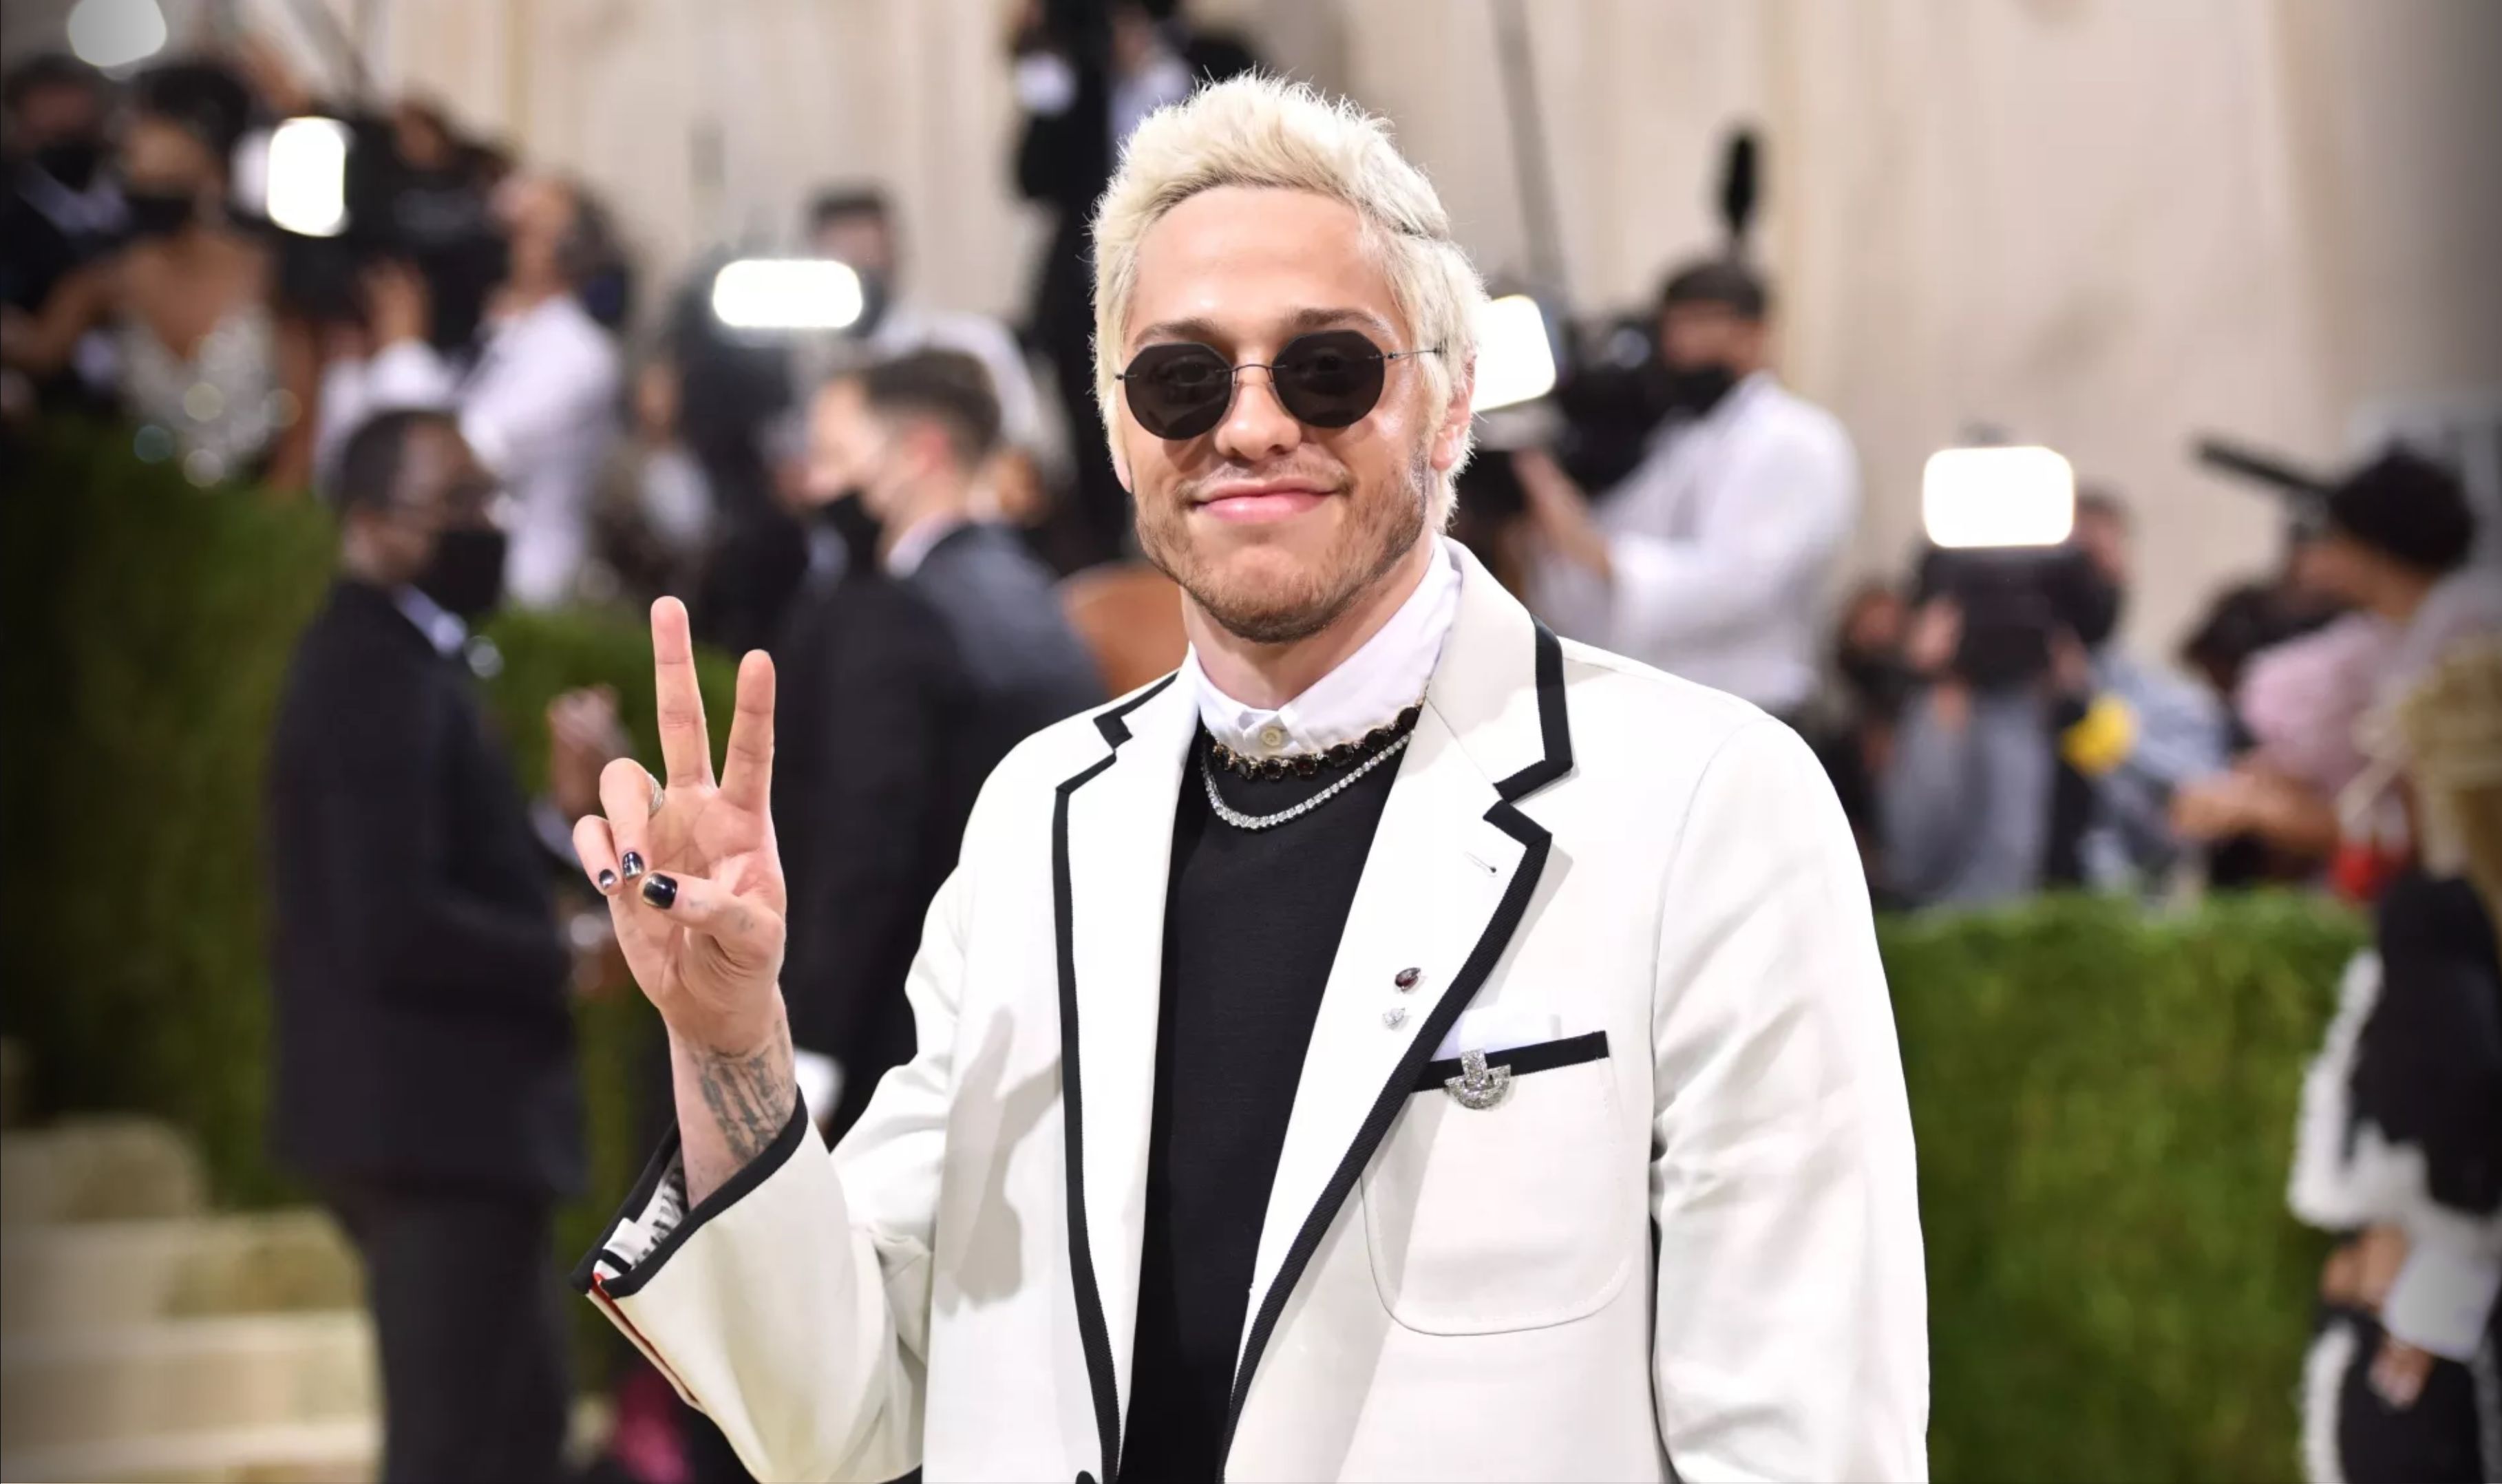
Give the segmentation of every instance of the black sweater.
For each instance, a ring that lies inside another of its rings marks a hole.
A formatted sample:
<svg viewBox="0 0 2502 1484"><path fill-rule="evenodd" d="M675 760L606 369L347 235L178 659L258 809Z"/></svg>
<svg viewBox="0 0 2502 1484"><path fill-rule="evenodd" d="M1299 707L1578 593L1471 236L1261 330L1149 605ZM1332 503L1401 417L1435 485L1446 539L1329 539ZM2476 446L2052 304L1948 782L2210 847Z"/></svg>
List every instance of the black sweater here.
<svg viewBox="0 0 2502 1484"><path fill-rule="evenodd" d="M1132 1395L1118 1468L1123 1478L1165 1484L1214 1478L1219 1470L1232 1379L1264 1217L1309 1036L1370 845L1402 759L1393 759L1306 815L1264 831L1245 831L1213 817L1200 768L1211 745L1202 731L1185 774L1176 815L1168 894ZM1345 775L1326 771L1312 779L1257 782L1220 773L1220 787L1229 806L1263 815L1299 803Z"/></svg>

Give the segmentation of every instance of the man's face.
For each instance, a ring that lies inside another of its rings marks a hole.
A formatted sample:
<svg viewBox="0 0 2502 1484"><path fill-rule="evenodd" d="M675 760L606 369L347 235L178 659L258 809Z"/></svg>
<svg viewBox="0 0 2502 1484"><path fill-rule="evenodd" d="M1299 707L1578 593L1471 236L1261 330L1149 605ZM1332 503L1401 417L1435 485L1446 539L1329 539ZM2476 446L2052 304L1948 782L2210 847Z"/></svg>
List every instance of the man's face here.
<svg viewBox="0 0 2502 1484"><path fill-rule="evenodd" d="M509 242L515 266L536 273L554 271L559 244L572 226L575 208L572 194L563 183L551 177L524 175L507 179L494 192L491 211Z"/></svg>
<svg viewBox="0 0 2502 1484"><path fill-rule="evenodd" d="M196 197L215 185L222 166L206 144L181 126L160 118L141 116L130 121L121 141L121 172L125 187L131 191Z"/></svg>
<svg viewBox="0 0 2502 1484"><path fill-rule="evenodd" d="M1762 367L1765 352L1765 327L1760 320L1749 320L1728 306L1707 302L1671 304L1663 310L1659 325L1663 357L1673 369L1685 370L1708 366L1726 366L1741 376Z"/></svg>
<svg viewBox="0 0 2502 1484"><path fill-rule="evenodd" d="M428 567L444 531L489 527L496 523L497 487L459 433L449 425L431 423L410 430L402 457L397 486L385 509L360 511L370 519L369 534L380 566L376 575L387 584L410 583Z"/></svg>
<svg viewBox="0 0 2502 1484"><path fill-rule="evenodd" d="M2304 590L2348 605L2370 606L2385 586L2392 564L2376 551L2332 528L2304 543L2297 553L2294 574L2296 585Z"/></svg>
<svg viewBox="0 0 2502 1484"><path fill-rule="evenodd" d="M834 217L814 230L811 243L817 253L845 263L864 277L892 278L894 270L894 247L887 221L874 214L862 212Z"/></svg>
<svg viewBox="0 0 2502 1484"><path fill-rule="evenodd" d="M1453 366L1453 405L1438 417L1416 358L1390 362L1379 405L1350 427L1306 427L1284 410L1264 369L1238 370L1232 404L1213 431L1172 442L1146 432L1121 397L1113 433L1115 462L1134 499L1140 546L1216 624L1253 642L1283 643L1321 631L1398 563L1421 536L1432 485L1454 466L1468 421L1467 367ZM1237 367L1268 364L1296 336L1319 329L1356 328L1386 353L1415 349L1383 271L1363 245L1359 215L1344 203L1291 190L1225 187L1196 194L1162 218L1142 238L1124 345L1108 350L1125 365L1142 347L1162 343L1204 343Z"/></svg>
<svg viewBox="0 0 2502 1484"><path fill-rule="evenodd" d="M863 489L882 451L882 436L858 380L846 377L821 389L810 411L807 464L800 488L809 506L823 506L858 489Z"/></svg>
<svg viewBox="0 0 2502 1484"><path fill-rule="evenodd" d="M2129 586L2132 570L2130 532L2124 520L2106 512L2087 510L2077 513L2073 535L2075 542L2105 579L2123 590Z"/></svg>
<svg viewBox="0 0 2502 1484"><path fill-rule="evenodd" d="M59 83L33 88L20 101L11 121L29 152L64 141L100 139L103 131L103 109L100 97L88 86L67 83Z"/></svg>

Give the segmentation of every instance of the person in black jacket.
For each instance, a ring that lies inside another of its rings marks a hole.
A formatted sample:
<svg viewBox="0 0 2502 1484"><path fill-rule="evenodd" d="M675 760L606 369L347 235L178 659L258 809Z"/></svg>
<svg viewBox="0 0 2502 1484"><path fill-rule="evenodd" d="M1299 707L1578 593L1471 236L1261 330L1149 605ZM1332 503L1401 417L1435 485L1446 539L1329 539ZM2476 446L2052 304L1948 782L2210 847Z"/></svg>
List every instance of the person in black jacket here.
<svg viewBox="0 0 2502 1484"><path fill-rule="evenodd" d="M111 174L112 148L107 129L112 91L101 73L67 56L45 52L10 68L0 89L14 145L0 196L0 312L38 316L61 281L113 253L127 237L128 218L119 188ZM48 403L99 412L112 404L110 354L98 358L85 347L39 388Z"/></svg>
<svg viewBox="0 0 2502 1484"><path fill-rule="evenodd" d="M913 1053L913 1022L902 990L930 901L951 869L977 792L993 768L1025 736L1105 698L1093 662L1065 617L1051 576L1013 529L987 518L979 477L1000 441L1000 416L981 362L960 352L924 350L829 382L812 406L807 493L848 536L843 575L803 601L776 656L787 671L777 722L781 742L773 809L783 827L793 939L783 980L796 1045L835 1060L843 1078L828 1123L834 1137L856 1117L884 1072Z"/></svg>
<svg viewBox="0 0 2502 1484"><path fill-rule="evenodd" d="M555 1200L582 1188L587 1173L569 995L572 957L556 924L548 858L472 689L467 628L500 594L504 541L492 519L497 491L447 414L412 411L382 414L352 435L339 464L340 573L327 603L300 639L283 694L271 755L267 800L275 915L275 1153L321 1191L361 1253L383 1364L387 1480L554 1478L560 1468L570 1392L550 1240Z"/></svg>

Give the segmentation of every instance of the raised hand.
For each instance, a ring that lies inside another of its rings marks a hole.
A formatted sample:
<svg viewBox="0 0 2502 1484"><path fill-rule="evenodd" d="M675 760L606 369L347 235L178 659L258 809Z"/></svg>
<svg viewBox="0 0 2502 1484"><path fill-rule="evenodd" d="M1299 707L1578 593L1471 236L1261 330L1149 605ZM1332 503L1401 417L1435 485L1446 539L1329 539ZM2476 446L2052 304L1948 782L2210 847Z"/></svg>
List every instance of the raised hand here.
<svg viewBox="0 0 2502 1484"><path fill-rule="evenodd" d="M573 839L585 870L609 901L621 949L635 979L668 1025L679 1068L681 1128L687 1138L690 1188L718 1183L696 1167L711 1142L691 1119L690 1091L711 1114L733 1170L771 1138L790 1112L790 1050L778 982L785 945L786 891L769 814L775 672L767 656L751 652L740 665L726 767L716 784L684 606L663 597L651 610L659 730L666 772L664 783L628 759L611 761L599 777L601 810L577 822Z"/></svg>

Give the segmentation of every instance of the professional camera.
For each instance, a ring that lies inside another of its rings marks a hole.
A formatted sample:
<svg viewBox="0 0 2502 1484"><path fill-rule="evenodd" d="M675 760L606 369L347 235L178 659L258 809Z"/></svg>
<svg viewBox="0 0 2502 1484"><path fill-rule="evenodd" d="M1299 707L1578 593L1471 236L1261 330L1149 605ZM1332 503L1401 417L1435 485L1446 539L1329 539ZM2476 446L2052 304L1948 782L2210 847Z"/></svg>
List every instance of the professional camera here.
<svg viewBox="0 0 2502 1484"><path fill-rule="evenodd" d="M282 120L264 139L266 216L279 230L281 288L288 303L317 320L352 320L361 316L361 274L377 261L407 261L425 278L431 302L430 341L447 350L472 340L488 295L508 270L508 248L490 207L494 156L458 139L440 116L416 105L401 105L391 116L302 117Z"/></svg>
<svg viewBox="0 0 2502 1484"><path fill-rule="evenodd" d="M1923 524L1931 546L1920 560L1913 591L1915 605L1940 596L1952 598L1962 614L1961 643L1948 665L1955 676L1977 690L1997 691L2033 683L2048 672L2059 634L2093 643L2108 633L2116 613L2117 591L2085 552L2071 542L2076 507L2074 472L2066 459L2047 448L1984 446L1944 450L1930 458L1923 477Z"/></svg>

